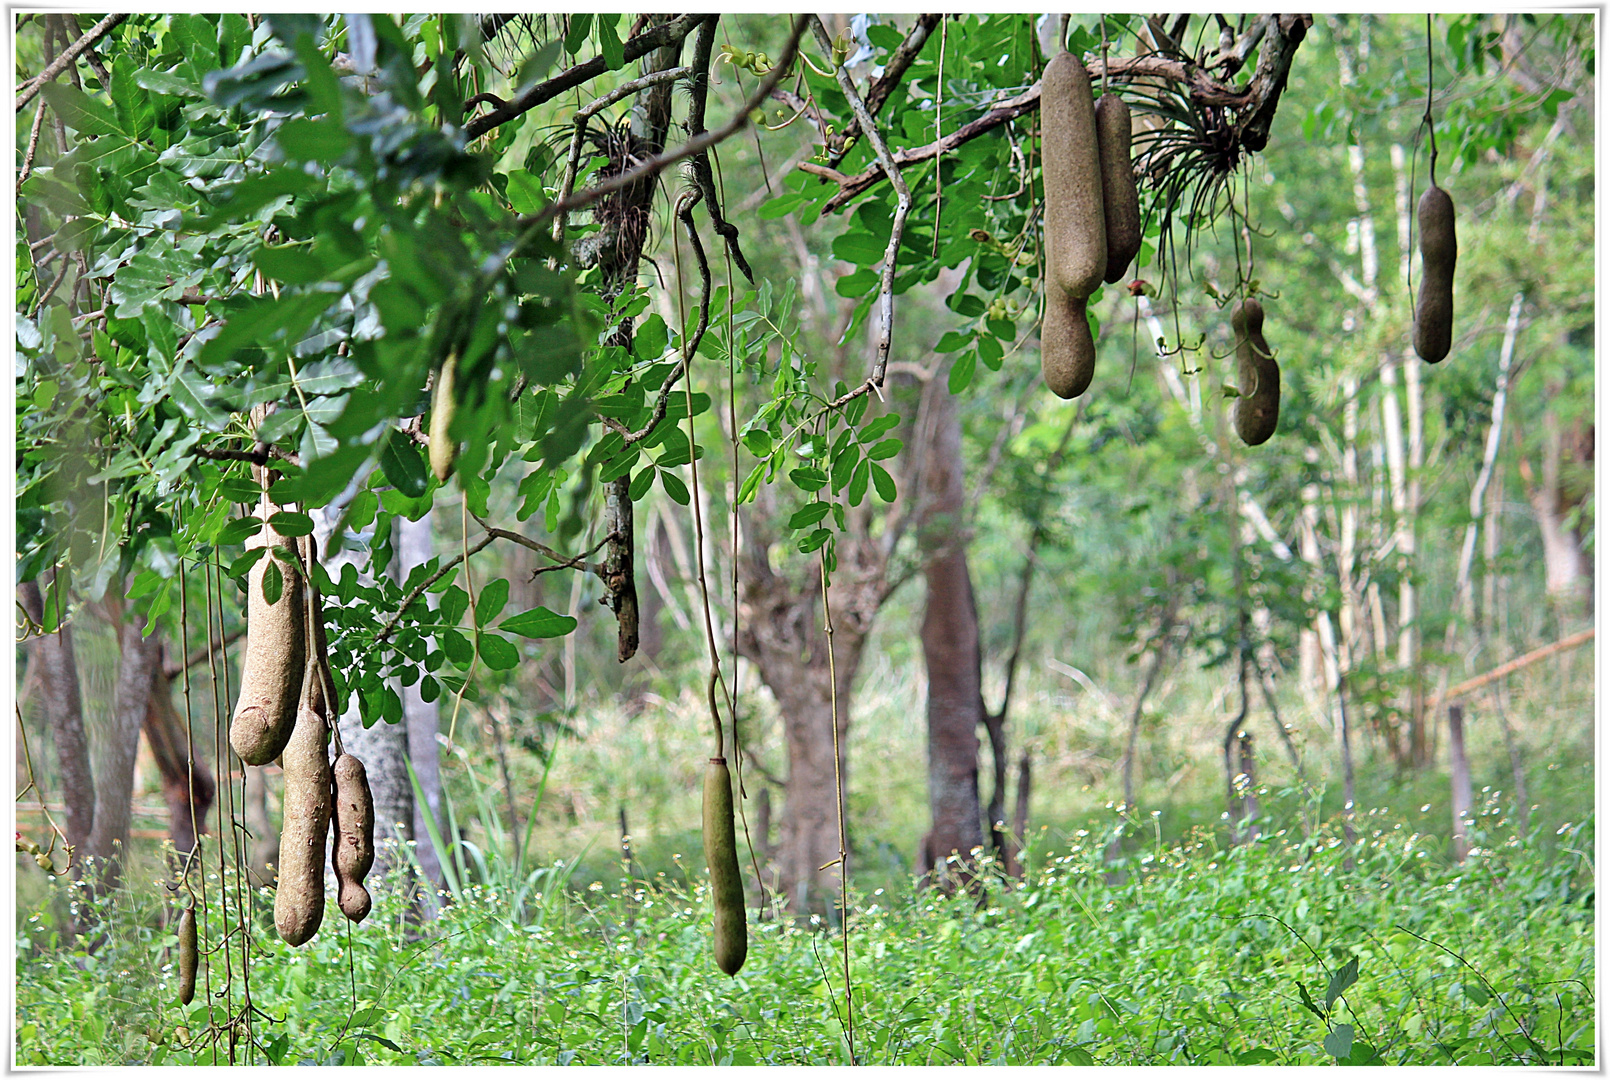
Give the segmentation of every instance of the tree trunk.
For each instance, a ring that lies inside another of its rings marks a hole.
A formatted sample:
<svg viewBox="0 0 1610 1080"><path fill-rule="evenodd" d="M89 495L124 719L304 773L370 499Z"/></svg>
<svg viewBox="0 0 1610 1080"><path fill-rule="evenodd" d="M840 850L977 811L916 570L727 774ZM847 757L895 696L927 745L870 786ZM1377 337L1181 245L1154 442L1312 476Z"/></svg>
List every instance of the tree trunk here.
<svg viewBox="0 0 1610 1080"><path fill-rule="evenodd" d="M928 680L928 784L932 825L923 843L923 869L945 892L972 882L973 851L981 845L977 728L986 718L981 693L981 664L976 606L966 558L964 470L959 419L941 367L925 389L923 462L919 543L926 556L923 568L927 594L921 637ZM1004 809L994 803L1004 797L1005 746L994 747L997 779L989 826L995 832ZM959 856L954 873L946 868L952 855Z"/></svg>
<svg viewBox="0 0 1610 1080"><path fill-rule="evenodd" d="M206 832L206 816L216 796L216 783L204 760L194 756L190 730L174 705L170 681L160 663L153 672L153 686L143 724L143 731L159 772L170 820L170 834L178 856L186 856L194 848L197 836Z"/></svg>
<svg viewBox="0 0 1610 1080"><path fill-rule="evenodd" d="M268 808L267 785L264 767L244 765L244 813L246 829L249 835L246 854L248 878L254 887L270 885L276 881L276 869L279 863L279 830L274 827Z"/></svg>
<svg viewBox="0 0 1610 1080"><path fill-rule="evenodd" d="M339 718L337 726L343 750L359 759L364 765L374 804L375 871L377 875L398 864L384 843L387 839L402 842L413 838L413 797L405 763L408 755L408 734L405 722L389 723L378 717L366 729L359 697L354 694L349 705ZM342 507L333 505L314 512L316 546L321 553L329 550L328 537L341 515ZM325 571L333 578L339 578L343 564L356 561L356 553L339 550L324 560ZM360 572L359 581L369 584L368 576Z"/></svg>
<svg viewBox="0 0 1610 1080"><path fill-rule="evenodd" d="M1447 705L1449 742L1453 843L1455 861L1462 863L1468 853L1467 824L1472 812L1472 794L1471 781L1465 749L1462 704L1455 702Z"/></svg>
<svg viewBox="0 0 1610 1080"><path fill-rule="evenodd" d="M752 661L776 700L783 721L788 767L776 855L780 886L790 911L828 912L840 886L837 792L848 790L847 747L852 688L867 637L884 594L883 555L873 540L844 533L838 541L838 566L828 593L832 616L832 668L837 680L829 680L828 636L823 630L820 568L806 564L804 579L796 584L772 570L759 526L743 529L744 556L738 642L741 654ZM834 711L836 694L838 757L834 758Z"/></svg>
<svg viewBox="0 0 1610 1080"><path fill-rule="evenodd" d="M440 761L438 738L440 728L438 703L423 701L416 683L401 689L408 758L425 799L412 801L411 835L416 842L415 856L424 877L429 884L421 896L421 909L428 918L437 910L436 892L445 884L438 857L426 821L436 823L438 835L442 835ZM396 528L396 552L400 579L405 581L414 567L429 561L433 554L433 511L427 511L417 522L399 518Z"/></svg>
<svg viewBox="0 0 1610 1080"><path fill-rule="evenodd" d="M86 855L99 861L101 872L99 887L109 889L120 879L122 855L127 844L131 818L134 769L141 729L150 703L155 678L161 667L161 639L157 635L143 636L145 617L131 611L119 620L118 634L120 658L104 755L96 767L94 823L85 846ZM113 606L115 614L125 614Z"/></svg>
<svg viewBox="0 0 1610 1080"><path fill-rule="evenodd" d="M1592 613L1592 561L1584 550L1580 524L1570 523L1569 516L1578 503L1567 494L1562 476L1568 455L1572 464L1592 464L1592 428L1588 427L1585 440L1580 431L1572 431L1569 448L1556 410L1549 408L1544 412L1541 482L1537 482L1527 458L1520 458L1520 469L1543 543L1545 578L1548 595L1564 618L1573 619Z"/></svg>
<svg viewBox="0 0 1610 1080"><path fill-rule="evenodd" d="M85 730L72 627L68 621L60 621L56 632L34 636L29 643L30 664L37 665L40 707L46 718L56 752L64 804L66 841L79 854L71 861L76 873L82 866L81 859L92 828L95 814L94 776ZM43 600L38 583L30 580L17 586L19 601L28 617L37 624L43 620Z"/></svg>

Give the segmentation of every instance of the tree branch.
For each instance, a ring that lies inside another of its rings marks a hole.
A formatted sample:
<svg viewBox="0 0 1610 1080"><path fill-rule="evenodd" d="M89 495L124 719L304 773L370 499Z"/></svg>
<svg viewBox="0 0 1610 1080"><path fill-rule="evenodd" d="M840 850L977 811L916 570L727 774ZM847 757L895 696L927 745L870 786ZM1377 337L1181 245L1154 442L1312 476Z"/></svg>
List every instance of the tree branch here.
<svg viewBox="0 0 1610 1080"><path fill-rule="evenodd" d="M40 91L44 85L52 81L71 65L79 55L129 17L127 13L108 15L61 53L41 74L18 87L15 111L20 112Z"/></svg>
<svg viewBox="0 0 1610 1080"><path fill-rule="evenodd" d="M725 219L714 181L708 151L702 150L693 156L694 176L715 230L723 239L733 260L748 281L754 283L754 275L738 244L738 228ZM708 94L710 59L718 16L702 25L695 44L694 75L692 82L692 95L688 111L687 126L690 136L697 137L705 132L705 112Z"/></svg>
<svg viewBox="0 0 1610 1080"><path fill-rule="evenodd" d="M601 55L533 86L510 102L501 103L491 112L466 123L464 130L467 138L474 139L511 120L547 101L606 72L609 65ZM623 58L628 64L657 49L682 40L700 23L710 16L703 13L681 15L627 40L623 45Z"/></svg>
<svg viewBox="0 0 1610 1080"><path fill-rule="evenodd" d="M858 93L848 69L840 64L835 67L835 76L879 162L894 185L897 195L897 203L891 226L891 234L885 254L880 293L880 325L872 372L869 381L875 389L883 384L892 343L894 274L906 217L912 204L910 192L867 106ZM812 16L812 27L818 43L829 56L834 56L832 43L820 18Z"/></svg>
<svg viewBox="0 0 1610 1080"><path fill-rule="evenodd" d="M761 82L760 86L727 124L720 128L690 139L675 150L666 152L632 169L626 170L595 186L566 198L553 201L536 214L531 222L545 221L560 213L566 213L583 208L616 191L632 186L647 177L655 175L671 164L699 153L725 140L748 124L750 114L771 92L781 80L797 53L799 39L803 32L807 16L800 16L795 22L788 42L778 62Z"/></svg>
<svg viewBox="0 0 1610 1080"><path fill-rule="evenodd" d="M1265 42L1254 77L1245 87L1238 88L1213 77L1207 69L1191 61L1153 53L1109 60L1107 69L1110 82L1132 82L1144 79L1160 79L1179 84L1196 104L1223 107L1245 116L1237 128L1240 140L1249 150L1260 151L1266 146L1270 126L1296 50L1312 21L1308 15L1284 15L1277 17L1274 43ZM1037 82L1022 93L996 102L989 111L940 139L919 147L903 149L892 156L897 170L929 161L1040 107L1041 85ZM889 171L881 161L848 178L812 162L802 162L799 169L838 183L841 189L824 205L824 212L834 212L887 178ZM1100 55L1091 53L1083 59L1099 69Z"/></svg>
<svg viewBox="0 0 1610 1080"><path fill-rule="evenodd" d="M872 84L866 96L867 109L873 117L877 116L886 102L924 46L933 29L941 22L943 14L922 14L906 37L885 64L883 72ZM861 133L859 120L853 117L842 134L834 139L829 164L836 166L850 149L852 141Z"/></svg>

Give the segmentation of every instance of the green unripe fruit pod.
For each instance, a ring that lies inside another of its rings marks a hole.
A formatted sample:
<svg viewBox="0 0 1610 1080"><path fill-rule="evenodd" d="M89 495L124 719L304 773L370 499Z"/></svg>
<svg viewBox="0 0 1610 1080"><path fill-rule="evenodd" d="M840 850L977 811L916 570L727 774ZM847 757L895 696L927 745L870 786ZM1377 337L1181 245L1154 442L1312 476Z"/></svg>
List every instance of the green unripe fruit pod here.
<svg viewBox="0 0 1610 1080"><path fill-rule="evenodd" d="M179 1000L182 1006L190 1004L194 997L199 959L198 929L194 909L186 908L180 917L177 928L179 975Z"/></svg>
<svg viewBox="0 0 1610 1080"><path fill-rule="evenodd" d="M1075 297L1087 297L1100 285L1107 268L1107 235L1103 207L1103 180L1098 148L1094 107L1089 74L1074 54L1062 51L1048 63L1042 79L1041 106L1047 292L1054 286Z"/></svg>
<svg viewBox="0 0 1610 1080"><path fill-rule="evenodd" d="M739 867L734 820L734 805L729 771L724 756L708 759L703 792L703 843L711 884L714 911L713 934L715 960L719 968L730 976L736 974L745 962L747 951L747 931L743 885Z"/></svg>
<svg viewBox="0 0 1610 1080"><path fill-rule="evenodd" d="M1083 297L1074 297L1052 286L1046 288L1046 304L1041 329L1042 377L1047 387L1060 398L1067 399L1077 397L1087 389L1093 377L1096 350L1087 315L1087 300Z"/></svg>
<svg viewBox="0 0 1610 1080"><path fill-rule="evenodd" d="M1231 321L1236 337L1236 352L1238 360L1239 396L1235 404L1234 421L1238 435L1247 446L1258 446L1272 436L1278 424L1280 387L1279 368L1263 336L1264 310L1257 299L1246 299L1233 311Z"/></svg>
<svg viewBox="0 0 1610 1080"><path fill-rule="evenodd" d="M449 432L455 411L456 353L450 353L438 373L434 389L429 434L429 457L432 470L439 482L445 483L452 470L457 448Z"/></svg>
<svg viewBox="0 0 1610 1080"><path fill-rule="evenodd" d="M1115 92L1107 92L1095 102L1094 112L1102 182L1102 206L1106 232L1106 268L1103 281L1113 284L1122 278L1140 249L1142 241L1142 227L1137 188L1131 158L1132 126L1130 107Z"/></svg>
<svg viewBox="0 0 1610 1080"><path fill-rule="evenodd" d="M1417 209L1422 264L1421 282L1415 307L1414 346L1416 352L1425 362L1436 363L1445 358L1450 350L1453 315L1453 278L1457 255L1454 205L1448 193L1433 184L1420 198Z"/></svg>

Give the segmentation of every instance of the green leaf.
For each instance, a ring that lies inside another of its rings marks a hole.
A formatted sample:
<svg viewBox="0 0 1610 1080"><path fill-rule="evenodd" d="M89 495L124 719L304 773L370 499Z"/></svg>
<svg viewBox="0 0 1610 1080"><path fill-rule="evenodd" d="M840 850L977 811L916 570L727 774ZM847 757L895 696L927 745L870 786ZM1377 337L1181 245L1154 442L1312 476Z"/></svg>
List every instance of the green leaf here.
<svg viewBox="0 0 1610 1080"><path fill-rule="evenodd" d="M863 296L879 284L879 276L876 271L863 267L849 274L839 277L834 286L836 294L844 297L851 298Z"/></svg>
<svg viewBox="0 0 1610 1080"><path fill-rule="evenodd" d="M1273 1051L1261 1047L1242 1052L1236 1059L1237 1064L1257 1065L1277 1061L1278 1057Z"/></svg>
<svg viewBox="0 0 1610 1080"><path fill-rule="evenodd" d="M947 383L948 391L954 395L962 392L971 384L976 370L976 352L968 351L960 356L952 365L948 374Z"/></svg>
<svg viewBox="0 0 1610 1080"><path fill-rule="evenodd" d="M443 649L449 660L458 667L468 667L474 660L474 649L467 637L456 629L447 629L442 632L441 639Z"/></svg>
<svg viewBox="0 0 1610 1080"><path fill-rule="evenodd" d="M1301 1002L1309 1011L1322 1020L1327 1020L1325 1012L1321 1010L1315 1002L1304 984L1298 979L1296 982Z"/></svg>
<svg viewBox="0 0 1610 1080"><path fill-rule="evenodd" d="M504 632L537 639L560 637L572 632L577 625L577 620L571 616L558 614L540 605L503 621L496 629Z"/></svg>
<svg viewBox="0 0 1610 1080"><path fill-rule="evenodd" d="M601 52L608 69L612 71L620 69L625 64L623 46L614 25L619 16L611 14L600 14L594 19Z"/></svg>
<svg viewBox="0 0 1610 1080"><path fill-rule="evenodd" d="M892 503L896 500L897 490L895 480L883 466L873 463L872 468L872 479L874 487L880 499L887 503Z"/></svg>
<svg viewBox="0 0 1610 1080"><path fill-rule="evenodd" d="M898 438L889 438L881 441L872 446L867 452L867 457L875 461L885 460L896 455L903 446L903 442Z"/></svg>
<svg viewBox="0 0 1610 1080"><path fill-rule="evenodd" d="M690 504L690 494L685 484L672 470L663 469L658 471L662 486L670 497L681 505L686 506Z"/></svg>
<svg viewBox="0 0 1610 1080"><path fill-rule="evenodd" d="M475 623L477 627L485 627L500 613L507 601L510 588L509 580L502 578L495 578L486 584L477 598L475 606Z"/></svg>
<svg viewBox="0 0 1610 1080"><path fill-rule="evenodd" d="M789 529L800 529L807 528L816 524L823 520L831 510L830 504L820 501L816 501L806 505L795 512L789 520Z"/></svg>
<svg viewBox="0 0 1610 1080"><path fill-rule="evenodd" d="M385 479L407 498L419 498L425 494L429 480L421 450L411 438L393 427L388 433L380 457L380 464Z"/></svg>
<svg viewBox="0 0 1610 1080"><path fill-rule="evenodd" d="M938 353L945 353L957 351L966 346L971 339L971 335L965 334L955 331L946 331L934 346L934 351Z"/></svg>
<svg viewBox="0 0 1610 1080"><path fill-rule="evenodd" d="M352 144L352 137L343 124L329 118L313 119L303 117L288 121L276 132L276 139L287 158L292 160L331 163L342 157Z"/></svg>
<svg viewBox="0 0 1610 1080"><path fill-rule="evenodd" d="M1342 994L1357 981L1359 970L1358 960L1356 956L1349 959L1345 965L1331 976L1325 994L1325 1009L1328 1011Z"/></svg>
<svg viewBox="0 0 1610 1080"><path fill-rule="evenodd" d="M832 252L837 258L858 266L869 267L878 263L884 256L888 244L869 233L855 231L842 234L832 242Z"/></svg>
<svg viewBox="0 0 1610 1080"><path fill-rule="evenodd" d="M566 52L572 55L576 54L585 43L591 28L592 13L580 13L569 15L569 27L564 40L564 47Z"/></svg>
<svg viewBox="0 0 1610 1080"><path fill-rule="evenodd" d="M763 220L771 220L785 216L807 200L807 196L801 192L791 192L768 200L759 207L757 213L759 218Z"/></svg>
<svg viewBox="0 0 1610 1080"><path fill-rule="evenodd" d="M651 463L636 474L630 482L628 492L630 500L634 502L639 501L648 493L652 486L656 469Z"/></svg>
<svg viewBox="0 0 1610 1080"><path fill-rule="evenodd" d="M121 135L132 139L132 134L122 128L114 111L65 81L55 81L44 85L40 92L54 111L67 125L83 135L94 136Z"/></svg>
<svg viewBox="0 0 1610 1080"><path fill-rule="evenodd" d="M851 506L859 506L864 498L866 492L871 462L866 460L861 460L855 469L849 483L848 498Z"/></svg>
<svg viewBox="0 0 1610 1080"><path fill-rule="evenodd" d="M277 603L283 594L284 579L276 558L270 558L264 572L262 580L262 591L264 599L271 606Z"/></svg>
<svg viewBox="0 0 1610 1080"><path fill-rule="evenodd" d="M809 492L815 492L827 484L829 478L827 473L818 467L802 466L791 471L789 475L791 482L800 489Z"/></svg>
<svg viewBox="0 0 1610 1080"><path fill-rule="evenodd" d="M1348 1057L1352 1050L1354 1038L1354 1030L1352 1024L1337 1024L1323 1040L1324 1049L1334 1057L1338 1059L1343 1059Z"/></svg>
<svg viewBox="0 0 1610 1080"><path fill-rule="evenodd" d="M518 648L507 639L491 633L477 634L477 648L482 659L490 670L503 671L512 669L519 664L520 656Z"/></svg>
<svg viewBox="0 0 1610 1080"><path fill-rule="evenodd" d="M268 525L283 536L296 537L310 535L313 531L313 521L307 514L291 511L279 511L268 517Z"/></svg>

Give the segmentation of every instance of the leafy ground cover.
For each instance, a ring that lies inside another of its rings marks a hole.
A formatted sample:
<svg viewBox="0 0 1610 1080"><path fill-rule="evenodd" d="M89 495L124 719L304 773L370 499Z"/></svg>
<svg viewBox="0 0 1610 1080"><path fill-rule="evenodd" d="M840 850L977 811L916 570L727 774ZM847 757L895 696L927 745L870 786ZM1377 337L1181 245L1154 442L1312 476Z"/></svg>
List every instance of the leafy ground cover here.
<svg viewBox="0 0 1610 1080"><path fill-rule="evenodd" d="M1266 1064L1585 1065L1595 1062L1592 824L1519 838L1495 801L1476 820L1474 856L1459 868L1441 860L1442 842L1386 811L1361 815L1351 844L1334 817L1308 837L1286 828L1232 850L1203 829L1170 844L1153 835L1111 881L1100 859L1105 835L1078 830L1067 845L1030 844L1030 873L1018 889L992 879L986 904L901 887L852 896L850 973L856 1059L869 1064ZM350 930L333 906L316 940L297 951L278 944L263 893L250 963L250 1002L263 1013L234 1051L242 1063L443 1064L848 1063L842 939L836 927L752 918L749 962L734 980L719 974L709 954L708 897L665 874L569 888L574 860L525 870L484 858L460 899L424 927L410 921L402 895L382 881L370 920ZM228 1041L208 1025L242 1006L239 935L228 958L214 952L192 1007L176 1005L172 932L155 929L153 889L132 884L86 915L104 920L105 940L93 952L61 940L46 906L17 914L17 1064L207 1064L228 1061ZM205 940L216 941L222 926L214 903Z"/></svg>

